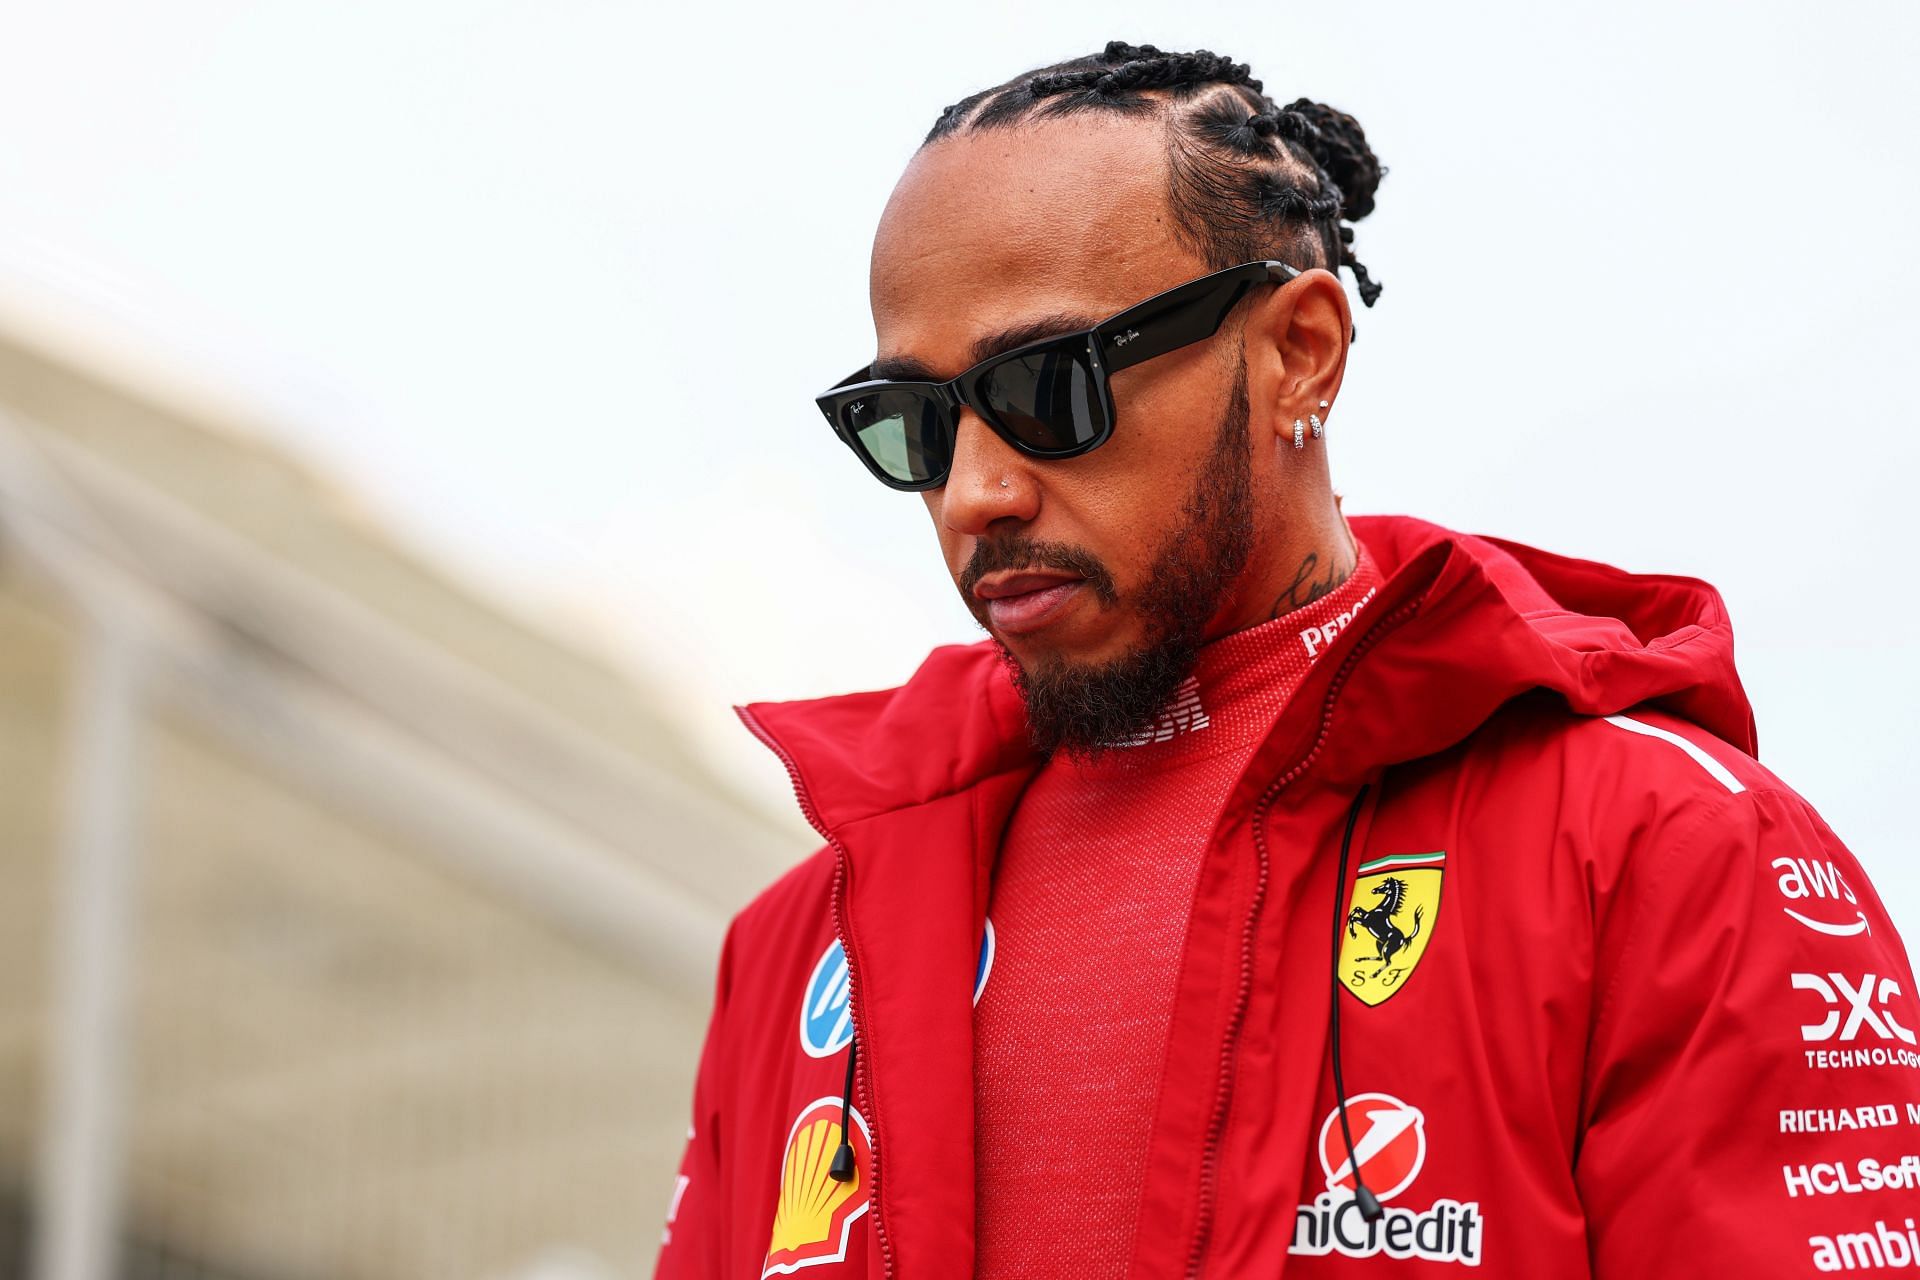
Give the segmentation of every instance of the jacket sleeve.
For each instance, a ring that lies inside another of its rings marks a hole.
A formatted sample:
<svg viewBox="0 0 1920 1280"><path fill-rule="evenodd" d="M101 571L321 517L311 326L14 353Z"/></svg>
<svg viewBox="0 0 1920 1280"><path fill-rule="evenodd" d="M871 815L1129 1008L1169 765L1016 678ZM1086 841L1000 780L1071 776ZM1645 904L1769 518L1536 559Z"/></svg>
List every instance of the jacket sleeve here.
<svg viewBox="0 0 1920 1280"><path fill-rule="evenodd" d="M1600 1280L1731 1275L1776 1277L1920 1264L1920 1058L1915 1055L1920 1008L1905 948L1854 858L1805 801L1778 786L1729 793L1657 847L1636 851L1596 935L1596 998L1575 1174L1588 1219L1593 1274Z"/></svg>
<svg viewBox="0 0 1920 1280"><path fill-rule="evenodd" d="M735 932L730 928L720 956L714 1005L697 1069L687 1144L669 1200L655 1274L656 1280L714 1280L726 1274L726 1188L723 1178L723 1083L728 1079L727 1054L728 1014Z"/></svg>

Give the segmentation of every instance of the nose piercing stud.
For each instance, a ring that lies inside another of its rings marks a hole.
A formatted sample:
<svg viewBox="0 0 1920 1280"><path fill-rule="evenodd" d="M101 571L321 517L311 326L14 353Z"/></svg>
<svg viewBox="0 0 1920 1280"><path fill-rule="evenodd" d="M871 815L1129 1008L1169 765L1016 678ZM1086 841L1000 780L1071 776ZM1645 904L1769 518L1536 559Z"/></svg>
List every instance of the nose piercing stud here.
<svg viewBox="0 0 1920 1280"><path fill-rule="evenodd" d="M1010 479L1003 476L1000 480L1000 487L1005 488L1010 487Z"/></svg>

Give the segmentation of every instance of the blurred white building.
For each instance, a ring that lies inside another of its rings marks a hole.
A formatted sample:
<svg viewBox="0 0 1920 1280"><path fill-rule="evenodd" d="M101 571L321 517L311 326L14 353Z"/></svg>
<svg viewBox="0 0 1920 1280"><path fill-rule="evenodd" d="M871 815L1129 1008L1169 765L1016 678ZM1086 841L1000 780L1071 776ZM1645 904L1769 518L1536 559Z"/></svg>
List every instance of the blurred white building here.
<svg viewBox="0 0 1920 1280"><path fill-rule="evenodd" d="M468 594L394 545L323 482L189 397L107 376L102 352L50 351L46 337L0 330L0 1278L247 1277L343 1280L648 1275L678 1154L718 940L727 916L803 849L785 826L735 796L685 751L643 687Z"/></svg>

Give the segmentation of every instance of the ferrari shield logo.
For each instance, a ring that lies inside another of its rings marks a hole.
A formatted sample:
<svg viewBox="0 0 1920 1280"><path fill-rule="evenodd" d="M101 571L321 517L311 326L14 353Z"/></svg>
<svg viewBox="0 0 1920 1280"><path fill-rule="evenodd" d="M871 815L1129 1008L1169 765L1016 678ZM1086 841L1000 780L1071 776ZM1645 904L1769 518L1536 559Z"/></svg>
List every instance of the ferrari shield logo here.
<svg viewBox="0 0 1920 1280"><path fill-rule="evenodd" d="M1445 852L1388 855L1362 863L1350 898L1340 960L1340 979L1348 991L1369 1006L1377 1006L1401 989L1424 955L1439 913Z"/></svg>

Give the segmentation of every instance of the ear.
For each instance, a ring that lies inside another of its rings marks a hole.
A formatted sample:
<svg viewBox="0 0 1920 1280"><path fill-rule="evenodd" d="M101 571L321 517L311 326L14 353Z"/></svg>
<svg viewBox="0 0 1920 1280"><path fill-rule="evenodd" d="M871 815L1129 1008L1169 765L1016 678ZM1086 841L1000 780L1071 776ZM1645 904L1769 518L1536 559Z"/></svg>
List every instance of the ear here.
<svg viewBox="0 0 1920 1280"><path fill-rule="evenodd" d="M1259 439L1266 433L1282 436L1291 444L1293 420L1319 411L1319 401L1335 402L1341 384L1352 328L1350 302L1337 276L1322 268L1312 268L1250 305L1242 332L1249 401L1249 429Z"/></svg>

